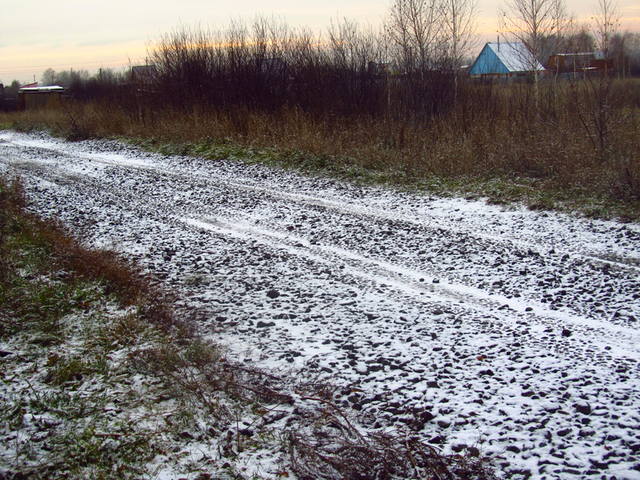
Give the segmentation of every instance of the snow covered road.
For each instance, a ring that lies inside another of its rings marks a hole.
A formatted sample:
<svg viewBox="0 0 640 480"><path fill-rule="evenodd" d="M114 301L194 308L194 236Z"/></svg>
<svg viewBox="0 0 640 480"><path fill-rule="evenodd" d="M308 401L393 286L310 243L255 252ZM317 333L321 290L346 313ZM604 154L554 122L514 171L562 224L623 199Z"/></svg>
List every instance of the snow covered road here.
<svg viewBox="0 0 640 480"><path fill-rule="evenodd" d="M0 172L23 177L32 210L61 220L91 244L122 250L181 294L185 307L197 307L200 330L228 345L232 355L259 365L338 385L336 396L359 413L362 424L374 428L401 427L418 431L429 442L455 452L473 446L494 457L499 470L510 478L640 478L640 226L488 205L480 201L447 199L348 184L254 165L149 154L114 142L90 141L70 144L47 136L0 132Z"/></svg>

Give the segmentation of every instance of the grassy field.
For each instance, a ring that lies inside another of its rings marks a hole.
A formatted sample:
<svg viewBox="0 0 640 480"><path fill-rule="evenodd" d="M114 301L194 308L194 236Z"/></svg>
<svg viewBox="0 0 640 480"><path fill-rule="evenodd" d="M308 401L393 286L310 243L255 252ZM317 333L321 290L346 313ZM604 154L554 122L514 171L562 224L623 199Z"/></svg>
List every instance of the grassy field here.
<svg viewBox="0 0 640 480"><path fill-rule="evenodd" d="M358 115L314 115L293 107L270 113L239 108L221 111L187 106L177 111L169 107L142 106L133 112L114 103L82 102L69 103L60 109L0 114L0 127L24 130L44 129L73 140L94 137L119 138L159 152L204 156L211 159L234 158L244 161L259 162L370 183L383 183L430 192L487 198L496 203L521 202L534 209L557 209L578 212L590 217L638 220L640 215L640 80L613 81L607 88L605 105L599 104L598 83L543 85L537 113L531 113L530 85L468 85L465 97L453 111L427 121L407 120Z"/></svg>
<svg viewBox="0 0 640 480"><path fill-rule="evenodd" d="M188 452L191 443L216 444L230 421L227 409L248 410L244 400L235 399L224 391L205 382L195 385L200 366L205 360L217 366L219 376L227 376L219 347L200 340L188 325L178 319L139 273L112 253L85 249L55 224L42 221L26 213L19 183L3 183L0 187L0 349L2 353L0 376L3 385L0 404L0 475L4 478L151 478L165 471L206 472L216 466L208 459L194 459ZM231 462L226 470L235 476ZM199 400L201 395L208 395L206 403Z"/></svg>

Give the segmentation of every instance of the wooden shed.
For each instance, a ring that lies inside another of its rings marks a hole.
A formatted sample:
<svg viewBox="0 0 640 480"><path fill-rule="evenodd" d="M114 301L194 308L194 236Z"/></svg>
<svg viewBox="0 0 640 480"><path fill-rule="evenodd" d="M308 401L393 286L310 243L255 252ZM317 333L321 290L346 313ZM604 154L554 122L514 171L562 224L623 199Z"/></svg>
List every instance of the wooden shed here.
<svg viewBox="0 0 640 480"><path fill-rule="evenodd" d="M61 103L65 88L60 86L53 86L39 87L24 87L19 89L18 98L18 104L20 109L25 109L29 110L41 108L49 108L59 106Z"/></svg>
<svg viewBox="0 0 640 480"><path fill-rule="evenodd" d="M610 59L606 59L602 52L583 52L581 53L559 53L551 56L547 63L547 69L557 75L571 78L578 78L589 74L609 71L613 71L613 61Z"/></svg>

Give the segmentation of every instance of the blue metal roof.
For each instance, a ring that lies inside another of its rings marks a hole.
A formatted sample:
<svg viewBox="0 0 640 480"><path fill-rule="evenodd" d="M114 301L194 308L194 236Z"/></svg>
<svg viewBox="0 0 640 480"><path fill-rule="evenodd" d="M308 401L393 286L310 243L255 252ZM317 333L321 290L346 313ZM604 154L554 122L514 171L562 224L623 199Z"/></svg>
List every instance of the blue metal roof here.
<svg viewBox="0 0 640 480"><path fill-rule="evenodd" d="M505 74L520 72L543 71L544 67L535 59L527 47L522 42L501 42L495 43L491 42L486 44L469 71L470 75Z"/></svg>

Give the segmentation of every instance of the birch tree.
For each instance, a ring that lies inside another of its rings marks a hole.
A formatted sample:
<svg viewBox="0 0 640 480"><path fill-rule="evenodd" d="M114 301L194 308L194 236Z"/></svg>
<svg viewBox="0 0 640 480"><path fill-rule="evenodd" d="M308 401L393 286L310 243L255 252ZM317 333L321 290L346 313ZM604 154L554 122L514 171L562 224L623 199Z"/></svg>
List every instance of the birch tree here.
<svg viewBox="0 0 640 480"><path fill-rule="evenodd" d="M564 32L567 22L567 16L564 0L507 0L505 8L501 11L502 27L516 41L524 43L538 62L544 62L558 44Z"/></svg>
<svg viewBox="0 0 640 480"><path fill-rule="evenodd" d="M598 13L593 17L596 42L599 49L604 55L607 60L609 57L611 44L611 40L617 29L619 24L619 14L616 0L598 0Z"/></svg>
<svg viewBox="0 0 640 480"><path fill-rule="evenodd" d="M566 9L564 0L506 0L505 8L501 11L502 27L514 41L523 42L532 54L523 59L533 73L534 83L534 95L537 106L538 98L538 86L540 73L536 67L538 62L543 63L560 43L567 21Z"/></svg>
<svg viewBox="0 0 640 480"><path fill-rule="evenodd" d="M399 52L400 62L405 70L425 70L433 68L441 57L443 36L442 11L439 0L394 0L390 9L389 18L386 26L389 37Z"/></svg>
<svg viewBox="0 0 640 480"><path fill-rule="evenodd" d="M442 12L442 16L443 36L446 41L447 47L447 55L453 68L457 70L461 67L465 55L473 45L475 41L476 30L477 0L442 0L441 8Z"/></svg>
<svg viewBox="0 0 640 480"><path fill-rule="evenodd" d="M464 57L468 52L475 41L476 27L477 5L476 0L442 0L441 8L442 14L443 35L446 41L447 49L447 55L454 77L454 104L456 104L458 95L459 71L462 65Z"/></svg>

